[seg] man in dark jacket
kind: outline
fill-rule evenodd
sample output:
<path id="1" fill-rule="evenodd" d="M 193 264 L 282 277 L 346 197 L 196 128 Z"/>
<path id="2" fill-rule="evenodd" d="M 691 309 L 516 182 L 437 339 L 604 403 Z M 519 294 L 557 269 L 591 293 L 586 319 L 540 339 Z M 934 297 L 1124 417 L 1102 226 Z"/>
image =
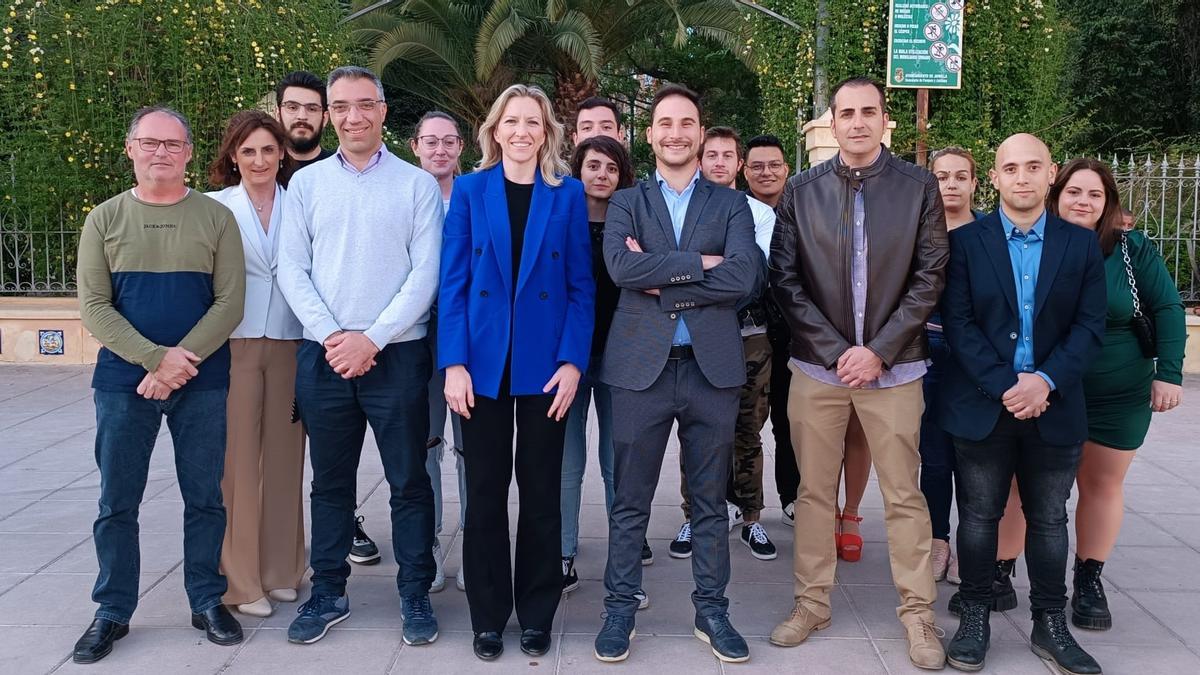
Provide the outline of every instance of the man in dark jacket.
<path id="1" fill-rule="evenodd" d="M 830 593 L 835 579 L 836 555 L 832 532 L 847 423 L 852 410 L 863 424 L 883 495 L 893 577 L 901 602 L 898 614 L 906 629 L 910 658 L 917 667 L 937 669 L 944 665 L 944 651 L 935 634 L 933 603 L 936 594 L 930 560 L 931 528 L 927 505 L 918 485 L 920 418 L 924 407 L 921 380 L 926 370 L 927 344 L 923 324 L 938 302 L 948 253 L 945 220 L 936 178 L 930 172 L 893 157 L 881 143 L 887 120 L 883 86 L 865 77 L 840 82 L 832 91 L 832 130 L 839 144 L 839 155 L 790 179 L 779 204 L 769 266 L 772 290 L 791 331 L 789 415 L 801 480 L 795 512 L 797 538 L 794 551 L 795 603 L 792 613 L 772 632 L 771 643 L 793 647 L 831 623 Z"/>
<path id="2" fill-rule="evenodd" d="M 951 236 L 952 255 L 941 316 L 952 356 L 942 392 L 941 423 L 955 440 L 960 522 L 957 537 L 962 581 L 960 627 L 946 650 L 951 667 L 972 672 L 982 668 L 989 642 L 989 614 L 996 556 L 998 527 L 1015 473 L 1027 522 L 1026 550 L 1033 624 L 1031 649 L 1065 673 L 1101 673 L 1099 665 L 1072 639 L 1065 616 L 1068 543 L 1066 506 L 1088 427 L 1081 376 L 1102 345 L 1107 307 L 1104 265 L 1095 234 L 1046 213 L 1045 198 L 1056 172 L 1045 144 L 1031 134 L 1015 134 L 999 146 L 990 176 L 1002 199 L 999 211 L 955 230 Z"/>

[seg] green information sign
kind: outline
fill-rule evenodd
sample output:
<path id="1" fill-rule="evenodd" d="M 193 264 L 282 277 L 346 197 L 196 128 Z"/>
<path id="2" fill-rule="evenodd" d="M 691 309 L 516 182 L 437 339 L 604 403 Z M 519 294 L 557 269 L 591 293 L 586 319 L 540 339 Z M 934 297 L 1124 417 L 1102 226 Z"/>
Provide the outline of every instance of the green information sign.
<path id="1" fill-rule="evenodd" d="M 892 87 L 956 89 L 961 87 L 963 24 L 965 0 L 891 0 L 890 13 L 887 86 Z"/>

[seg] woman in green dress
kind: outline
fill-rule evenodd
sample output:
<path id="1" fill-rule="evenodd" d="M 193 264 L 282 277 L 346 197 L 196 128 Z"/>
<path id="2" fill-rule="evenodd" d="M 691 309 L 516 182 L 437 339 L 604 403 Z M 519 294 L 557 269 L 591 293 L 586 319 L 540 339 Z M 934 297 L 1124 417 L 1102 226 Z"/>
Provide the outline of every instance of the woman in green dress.
<path id="1" fill-rule="evenodd" d="M 1166 412 L 1178 406 L 1182 395 L 1182 365 L 1186 335 L 1184 313 L 1178 291 L 1155 245 L 1140 231 L 1124 232 L 1117 187 L 1110 169 L 1100 161 L 1085 158 L 1072 160 L 1062 167 L 1048 195 L 1049 210 L 1067 221 L 1096 231 L 1105 261 L 1108 306 L 1107 325 L 1102 353 L 1084 377 L 1089 439 L 1084 445 L 1077 476 L 1076 543 L 1072 621 L 1078 628 L 1108 630 L 1113 623 L 1100 579 L 1101 570 L 1118 537 L 1123 513 L 1123 480 L 1137 450 L 1144 442 L 1153 412 Z M 1134 320 L 1136 306 L 1155 329 L 1149 342 L 1155 346 L 1156 359 L 1143 354 Z"/>

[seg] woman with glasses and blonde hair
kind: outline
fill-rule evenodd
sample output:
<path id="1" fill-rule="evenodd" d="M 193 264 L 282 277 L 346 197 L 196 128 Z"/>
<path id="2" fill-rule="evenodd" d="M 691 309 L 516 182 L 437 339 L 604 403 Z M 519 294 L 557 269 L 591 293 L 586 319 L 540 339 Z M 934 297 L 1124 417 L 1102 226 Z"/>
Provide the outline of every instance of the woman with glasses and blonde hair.
<path id="1" fill-rule="evenodd" d="M 222 489 L 228 520 L 220 562 L 229 587 L 222 601 L 247 615 L 260 617 L 272 614 L 272 601 L 294 602 L 306 567 L 302 495 L 305 443 L 304 427 L 293 417 L 297 351 L 303 330 L 274 279 L 285 189 L 296 162 L 288 155 L 288 137 L 281 123 L 262 111 L 240 111 L 230 119 L 219 150 L 209 169 L 210 182 L 225 189 L 208 194 L 232 210 L 240 230 L 247 274 L 244 318 L 230 337 L 231 366 L 227 413 L 226 461 Z"/>
<path id="2" fill-rule="evenodd" d="M 482 154 L 477 170 L 456 180 L 444 227 L 439 300 L 438 368 L 445 370 L 445 396 L 451 410 L 462 416 L 469 509 L 466 514 L 463 557 L 476 656 L 489 661 L 503 652 L 502 633 L 515 606 L 522 631 L 521 650 L 537 657 L 549 651 L 551 626 L 562 593 L 560 491 L 565 422 L 589 358 L 593 330 L 595 282 L 592 275 L 588 213 L 582 184 L 571 176 L 560 154 L 564 131 L 543 91 L 534 86 L 512 85 L 497 98 L 477 135 Z M 520 493 L 514 570 L 510 564 L 507 496 L 514 468 Z"/>

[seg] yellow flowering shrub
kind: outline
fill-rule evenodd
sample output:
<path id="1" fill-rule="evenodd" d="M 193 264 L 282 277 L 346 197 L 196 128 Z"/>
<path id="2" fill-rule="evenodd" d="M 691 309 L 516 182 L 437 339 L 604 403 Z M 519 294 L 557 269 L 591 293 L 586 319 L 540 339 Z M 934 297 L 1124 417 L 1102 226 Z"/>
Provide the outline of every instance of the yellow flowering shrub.
<path id="1" fill-rule="evenodd" d="M 142 105 L 164 104 L 180 110 L 192 123 L 195 145 L 187 179 L 196 188 L 206 188 L 204 176 L 228 118 L 237 110 L 256 106 L 273 91 L 274 82 L 290 71 L 304 68 L 320 75 L 351 61 L 349 32 L 337 24 L 343 13 L 337 0 L 0 0 L 0 181 L 0 209 L 16 209 L 27 222 L 78 226 L 91 208 L 132 184 L 132 173 L 122 148 L 130 116 Z"/>

